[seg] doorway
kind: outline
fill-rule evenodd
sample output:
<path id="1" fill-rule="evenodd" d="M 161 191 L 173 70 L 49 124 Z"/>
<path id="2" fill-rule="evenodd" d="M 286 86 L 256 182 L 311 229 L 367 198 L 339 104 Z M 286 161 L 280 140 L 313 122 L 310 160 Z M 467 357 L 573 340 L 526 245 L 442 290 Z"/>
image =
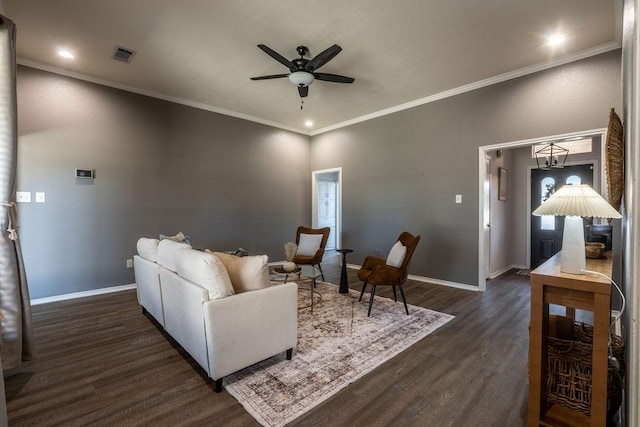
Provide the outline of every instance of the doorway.
<path id="1" fill-rule="evenodd" d="M 560 142 L 590 138 L 598 138 L 600 142 L 600 159 L 605 159 L 604 151 L 607 132 L 606 128 L 595 129 L 537 138 L 493 144 L 479 147 L 477 169 L 479 174 L 477 183 L 478 193 L 477 229 L 478 235 L 478 261 L 477 265 L 478 275 L 478 291 L 486 290 L 487 279 L 486 274 L 486 258 L 492 251 L 486 241 L 487 237 L 485 215 L 486 204 L 485 199 L 485 185 L 487 178 L 486 156 L 498 150 L 526 147 L 553 142 Z M 518 244 L 527 251 L 522 254 L 522 261 L 515 263 L 510 267 L 525 269 L 530 267 L 520 263 L 530 262 L 531 256 L 530 213 L 539 203 L 532 209 L 531 202 L 531 197 L 527 194 L 521 206 L 529 213 L 522 215 L 522 222 L 527 222 L 513 230 L 523 234 Z M 606 188 L 601 188 L 600 183 L 605 182 L 604 168 L 595 167 L 600 172 L 593 176 L 593 187 L 606 197 Z M 511 180 L 516 174 L 521 174 L 523 180 L 530 180 L 530 175 L 525 169 L 512 170 L 509 175 Z M 522 188 L 523 193 L 529 193 L 531 186 L 529 181 Z M 582 163 L 589 163 L 590 160 L 586 159 Z"/>
<path id="2" fill-rule="evenodd" d="M 316 228 L 329 227 L 331 231 L 330 232 L 326 247 L 327 250 L 334 250 L 341 247 L 341 217 L 342 207 L 341 192 L 341 182 L 342 172 L 341 168 L 320 170 L 312 172 L 312 227 Z"/>
<path id="3" fill-rule="evenodd" d="M 534 209 L 547 199 L 557 190 L 567 184 L 577 185 L 586 184 L 593 188 L 594 174 L 594 164 L 566 166 L 561 169 L 544 170 L 540 169 L 532 169 L 530 183 L 531 205 Z M 531 248 L 530 253 L 530 269 L 536 268 L 561 250 L 564 222 L 564 217 L 558 216 L 535 216 L 531 215 L 530 222 Z M 585 226 L 591 221 L 585 220 Z"/>

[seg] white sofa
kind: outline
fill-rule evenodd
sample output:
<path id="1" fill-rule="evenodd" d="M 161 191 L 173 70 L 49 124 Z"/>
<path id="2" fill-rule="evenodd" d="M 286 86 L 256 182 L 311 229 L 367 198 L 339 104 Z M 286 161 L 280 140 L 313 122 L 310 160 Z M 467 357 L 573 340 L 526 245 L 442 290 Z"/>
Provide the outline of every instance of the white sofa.
<path id="1" fill-rule="evenodd" d="M 225 376 L 282 352 L 290 359 L 297 342 L 297 285 L 293 283 L 273 285 L 269 282 L 266 256 L 242 258 L 194 250 L 188 244 L 171 241 L 141 238 L 137 243 L 138 255 L 134 256 L 134 270 L 136 279 L 138 300 L 143 309 L 156 319 L 169 335 L 182 346 L 215 382 L 215 390 L 220 393 Z"/>

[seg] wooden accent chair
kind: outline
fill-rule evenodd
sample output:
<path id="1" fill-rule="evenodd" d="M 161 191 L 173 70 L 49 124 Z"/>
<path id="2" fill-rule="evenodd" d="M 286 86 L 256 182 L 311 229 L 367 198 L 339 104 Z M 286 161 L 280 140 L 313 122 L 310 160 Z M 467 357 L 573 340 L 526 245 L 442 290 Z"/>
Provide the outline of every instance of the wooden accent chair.
<path id="1" fill-rule="evenodd" d="M 326 227 L 318 229 L 302 226 L 298 226 L 296 234 L 296 245 L 298 245 L 297 252 L 293 259 L 293 262 L 298 265 L 316 265 L 321 273 L 322 280 L 324 281 L 324 277 L 321 264 L 330 232 L 330 228 Z M 313 236 L 318 236 L 318 234 L 322 236 L 316 251 L 314 253 L 308 252 L 309 244 L 309 235 L 313 240 Z M 301 242 L 301 236 L 302 238 L 302 245 Z"/>
<path id="2" fill-rule="evenodd" d="M 400 289 L 401 295 L 404 303 L 406 314 L 409 314 L 405 296 L 403 286 L 408 276 L 408 266 L 419 241 L 421 236 L 414 236 L 405 231 L 400 234 L 387 259 L 373 256 L 367 256 L 364 261 L 363 265 L 358 273 L 358 278 L 364 282 L 359 300 L 361 301 L 367 285 L 371 283 L 372 287 L 368 311 L 368 317 L 370 315 L 377 285 L 383 285 L 392 286 L 395 301 L 397 302 L 396 289 L 397 285 Z"/>

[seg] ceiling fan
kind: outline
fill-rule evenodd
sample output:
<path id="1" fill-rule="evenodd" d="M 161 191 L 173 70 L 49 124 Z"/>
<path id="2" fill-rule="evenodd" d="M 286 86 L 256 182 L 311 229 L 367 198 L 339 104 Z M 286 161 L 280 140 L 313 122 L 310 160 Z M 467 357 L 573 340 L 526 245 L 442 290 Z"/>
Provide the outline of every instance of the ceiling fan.
<path id="1" fill-rule="evenodd" d="M 256 46 L 288 68 L 291 72 L 287 74 L 278 74 L 255 77 L 251 77 L 251 80 L 261 80 L 274 79 L 288 77 L 290 82 L 298 87 L 298 91 L 301 98 L 307 97 L 310 85 L 316 80 L 340 83 L 354 83 L 354 78 L 333 74 L 315 72 L 320 68 L 336 56 L 343 49 L 336 44 L 328 48 L 310 60 L 303 57 L 310 52 L 306 46 L 298 46 L 297 51 L 300 57 L 290 61 L 262 43 Z"/>

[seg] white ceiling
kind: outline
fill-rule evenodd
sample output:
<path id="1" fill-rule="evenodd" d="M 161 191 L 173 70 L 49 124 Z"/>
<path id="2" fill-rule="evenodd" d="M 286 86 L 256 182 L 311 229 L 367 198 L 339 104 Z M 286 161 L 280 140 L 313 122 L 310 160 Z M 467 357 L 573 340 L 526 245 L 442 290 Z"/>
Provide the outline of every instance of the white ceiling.
<path id="1" fill-rule="evenodd" d="M 619 0 L 283 0 L 2 0 L 5 14 L 17 24 L 17 53 L 19 63 L 256 121 L 311 134 L 453 93 L 619 47 L 621 4 Z M 297 89 L 287 79 L 250 81 L 251 76 L 286 73 L 287 69 L 255 46 L 261 42 L 289 59 L 297 58 L 296 46 L 306 45 L 313 56 L 335 43 L 344 50 L 318 71 L 355 77 L 353 85 L 314 81 L 301 111 Z M 130 65 L 110 59 L 116 44 L 137 51 Z M 544 37 L 558 29 L 569 36 L 563 48 L 549 49 Z M 66 60 L 56 54 L 60 47 L 74 52 L 76 59 Z M 306 118 L 315 121 L 312 130 L 304 128 Z"/>

